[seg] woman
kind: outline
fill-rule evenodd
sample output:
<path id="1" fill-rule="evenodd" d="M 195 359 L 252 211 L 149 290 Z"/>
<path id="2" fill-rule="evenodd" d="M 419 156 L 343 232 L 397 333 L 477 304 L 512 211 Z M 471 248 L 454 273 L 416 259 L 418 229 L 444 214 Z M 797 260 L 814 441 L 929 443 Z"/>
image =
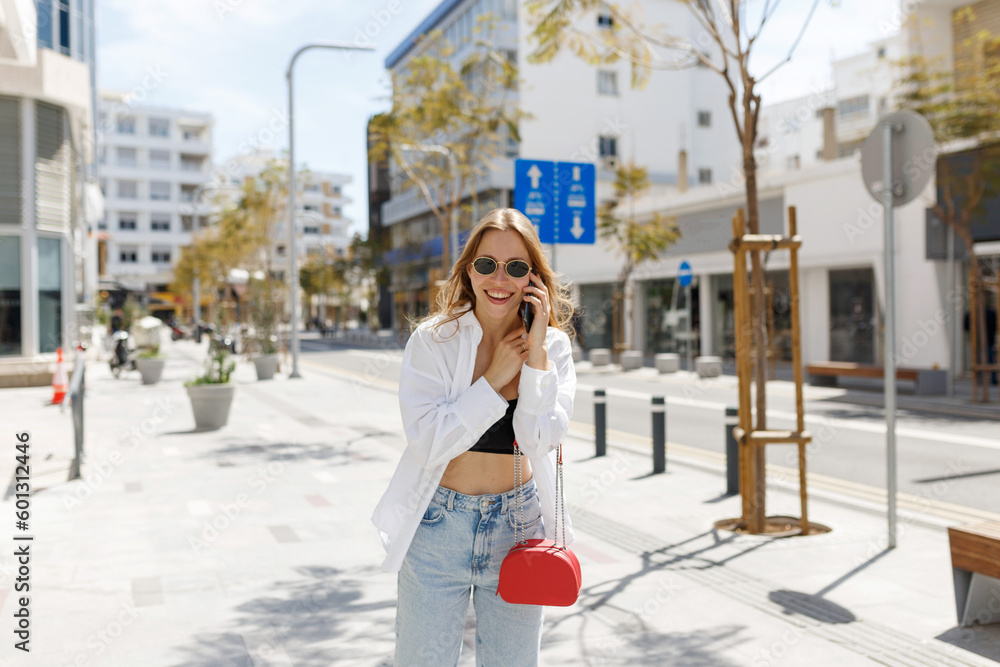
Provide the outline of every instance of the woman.
<path id="1" fill-rule="evenodd" d="M 398 390 L 407 444 L 394 476 L 372 517 L 388 553 L 383 568 L 398 572 L 396 667 L 455 665 L 459 658 L 470 593 L 477 618 L 477 665 L 510 667 L 537 665 L 543 607 L 505 603 L 496 593 L 501 562 L 515 542 L 515 525 L 523 526 L 525 537 L 554 537 L 555 450 L 566 433 L 573 406 L 576 381 L 568 330 L 572 307 L 544 255 L 530 220 L 515 209 L 494 209 L 473 230 L 438 299 L 438 313 L 418 325 L 406 346 Z M 522 514 L 515 513 L 516 496 L 513 440 L 527 459 L 522 467 Z M 534 307 L 534 320 L 528 332 L 522 323 L 521 310 L 526 303 Z M 571 527 L 567 525 L 567 542 L 573 541 Z"/>

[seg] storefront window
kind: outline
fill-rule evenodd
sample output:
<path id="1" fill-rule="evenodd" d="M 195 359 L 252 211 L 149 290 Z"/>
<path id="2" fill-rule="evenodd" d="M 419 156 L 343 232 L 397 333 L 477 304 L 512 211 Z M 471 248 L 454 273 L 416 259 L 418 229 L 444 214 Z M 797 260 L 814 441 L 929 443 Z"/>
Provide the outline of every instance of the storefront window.
<path id="1" fill-rule="evenodd" d="M 605 348 L 610 349 L 613 343 L 613 286 L 609 284 L 596 284 L 580 286 L 581 312 L 580 337 L 579 344 L 585 349 Z"/>
<path id="2" fill-rule="evenodd" d="M 41 238 L 37 240 L 38 250 L 39 312 L 39 348 L 41 353 L 54 352 L 62 343 L 62 293 L 61 244 L 60 239 Z"/>
<path id="3" fill-rule="evenodd" d="M 0 356 L 20 355 L 22 351 L 21 332 L 20 252 L 20 238 L 15 236 L 0 236 Z"/>
<path id="4" fill-rule="evenodd" d="M 830 317 L 830 360 L 870 364 L 875 362 L 875 336 L 877 328 L 877 320 L 874 307 L 874 274 L 871 268 L 865 269 L 829 271 Z"/>
<path id="5" fill-rule="evenodd" d="M 646 353 L 672 352 L 686 355 L 689 338 L 696 354 L 699 349 L 698 338 L 699 322 L 698 311 L 699 303 L 697 286 L 691 286 L 693 330 L 689 334 L 688 317 L 687 290 L 679 285 L 675 279 L 648 281 L 645 285 L 646 322 Z"/>
<path id="6" fill-rule="evenodd" d="M 765 275 L 765 290 L 768 301 L 769 322 L 767 323 L 770 345 L 775 361 L 792 361 L 791 317 L 789 279 L 787 271 L 767 271 Z M 735 358 L 735 322 L 733 284 L 732 275 L 722 275 L 711 278 L 714 290 L 713 307 L 713 347 L 727 358 Z"/>

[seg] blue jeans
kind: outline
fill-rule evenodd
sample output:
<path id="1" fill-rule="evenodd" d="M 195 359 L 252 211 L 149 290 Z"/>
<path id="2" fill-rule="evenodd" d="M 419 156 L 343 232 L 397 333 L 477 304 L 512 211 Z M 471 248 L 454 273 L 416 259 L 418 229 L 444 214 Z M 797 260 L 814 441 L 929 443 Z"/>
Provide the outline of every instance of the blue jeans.
<path id="1" fill-rule="evenodd" d="M 515 490 L 500 494 L 473 496 L 438 487 L 409 548 L 398 576 L 395 667 L 404 667 L 456 665 L 461 652 L 466 615 L 471 593 L 476 616 L 476 656 L 479 667 L 533 667 L 538 664 L 543 610 L 542 606 L 509 604 L 496 595 L 501 562 L 515 542 L 515 521 L 522 524 L 526 538 L 542 537 L 541 510 L 534 481 L 530 479 L 522 488 L 523 522 L 515 516 Z"/>

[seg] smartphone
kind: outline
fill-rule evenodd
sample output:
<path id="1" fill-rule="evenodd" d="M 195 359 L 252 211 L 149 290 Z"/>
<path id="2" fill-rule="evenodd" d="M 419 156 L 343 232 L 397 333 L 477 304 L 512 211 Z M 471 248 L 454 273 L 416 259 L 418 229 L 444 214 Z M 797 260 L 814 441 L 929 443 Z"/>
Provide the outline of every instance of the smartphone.
<path id="1" fill-rule="evenodd" d="M 522 321 L 526 332 L 530 331 L 534 316 L 534 311 L 533 304 L 524 301 L 522 315 Z M 532 282 L 529 281 L 529 286 L 534 286 Z"/>

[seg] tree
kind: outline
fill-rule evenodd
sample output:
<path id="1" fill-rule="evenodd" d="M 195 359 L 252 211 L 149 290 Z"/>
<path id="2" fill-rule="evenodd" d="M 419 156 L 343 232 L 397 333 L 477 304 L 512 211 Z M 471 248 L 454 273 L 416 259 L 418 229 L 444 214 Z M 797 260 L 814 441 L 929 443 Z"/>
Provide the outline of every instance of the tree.
<path id="1" fill-rule="evenodd" d="M 631 276 L 636 267 L 646 261 L 655 259 L 681 236 L 675 218 L 667 218 L 655 211 L 651 218 L 641 222 L 636 219 L 634 212 L 634 200 L 650 187 L 647 169 L 630 163 L 618 167 L 614 187 L 614 197 L 601 205 L 598 214 L 598 230 L 601 238 L 612 242 L 624 259 L 619 275 L 614 297 L 614 348 L 628 349 L 629 343 L 625 338 L 621 321 L 622 303 L 627 305 L 624 321 L 631 321 Z"/>
<path id="2" fill-rule="evenodd" d="M 682 0 L 703 30 L 696 44 L 689 40 L 662 32 L 658 26 L 647 26 L 641 17 L 617 3 L 604 0 L 534 0 L 529 6 L 530 20 L 536 24 L 533 34 L 538 46 L 528 59 L 532 62 L 550 61 L 564 46 L 592 65 L 624 61 L 632 65 L 632 86 L 641 88 L 654 70 L 676 70 L 702 64 L 722 77 L 729 93 L 728 101 L 733 122 L 742 147 L 742 160 L 749 234 L 759 234 L 759 211 L 756 172 L 757 166 L 754 153 L 761 98 L 756 86 L 790 60 L 820 1 L 812 0 L 808 13 L 784 58 L 759 77 L 751 72 L 751 55 L 764 29 L 779 7 L 781 0 L 764 0 L 759 16 L 751 19 L 747 0 Z M 767 359 L 764 353 L 767 343 L 765 300 L 757 297 L 753 305 L 753 345 L 758 352 L 755 369 L 757 429 L 766 429 L 766 397 Z M 611 17 L 610 25 L 588 32 L 575 25 L 574 20 L 584 13 L 598 9 Z M 751 253 L 752 287 L 757 295 L 764 295 L 764 273 L 759 250 Z"/>
<path id="3" fill-rule="evenodd" d="M 458 214 L 464 193 L 480 176 L 493 158 L 503 153 L 507 139 L 519 140 L 518 123 L 524 116 L 512 96 L 517 84 L 517 68 L 506 52 L 496 47 L 492 35 L 494 19 L 480 19 L 470 53 L 456 69 L 454 60 L 455 47 L 446 41 L 439 30 L 431 32 L 420 41 L 417 54 L 410 58 L 403 69 L 392 74 L 392 109 L 373 118 L 371 124 L 373 142 L 369 157 L 374 161 L 390 158 L 406 177 L 400 180 L 400 188 L 416 187 L 439 222 L 443 241 L 442 275 L 449 275 L 452 261 L 449 245 L 451 216 Z M 414 149 L 422 146 L 443 147 L 445 153 Z"/>
<path id="4" fill-rule="evenodd" d="M 922 114 L 931 125 L 941 154 L 936 166 L 937 196 L 932 205 L 934 212 L 963 242 L 968 260 L 971 358 L 976 365 L 986 364 L 985 325 L 985 305 L 980 284 L 979 265 L 974 246 L 973 220 L 983 214 L 985 201 L 1000 194 L 1000 95 L 1000 39 L 989 31 L 975 29 L 976 16 L 971 6 L 953 12 L 953 32 L 957 35 L 969 35 L 956 44 L 953 67 L 949 69 L 940 59 L 929 59 L 918 53 L 903 60 L 898 100 L 901 107 Z"/>
<path id="5" fill-rule="evenodd" d="M 267 294 L 272 303 L 282 286 L 275 278 L 273 267 L 273 243 L 275 224 L 284 219 L 287 199 L 285 167 L 274 160 L 256 178 L 247 180 L 240 189 L 235 204 L 219 194 L 214 203 L 221 209 L 213 226 L 199 231 L 194 235 L 191 245 L 184 248 L 174 269 L 173 290 L 179 293 L 192 293 L 194 277 L 198 277 L 203 288 L 210 287 L 215 291 L 226 289 L 231 269 L 237 268 L 263 272 L 266 288 L 254 290 L 257 295 Z"/>

